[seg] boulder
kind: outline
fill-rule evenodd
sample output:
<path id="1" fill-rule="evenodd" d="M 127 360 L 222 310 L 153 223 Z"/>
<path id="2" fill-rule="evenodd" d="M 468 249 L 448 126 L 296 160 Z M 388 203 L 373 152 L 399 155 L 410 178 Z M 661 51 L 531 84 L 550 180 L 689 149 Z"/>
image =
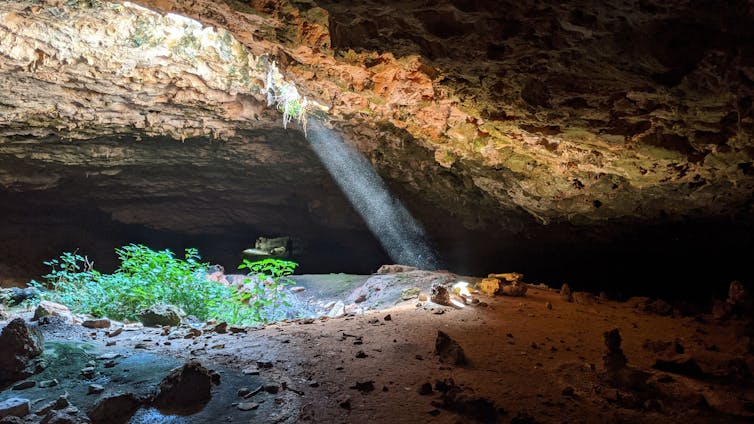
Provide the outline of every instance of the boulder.
<path id="1" fill-rule="evenodd" d="M 11 287 L 6 289 L 0 288 L 0 303 L 5 303 L 9 306 L 17 305 L 21 303 L 26 300 L 29 300 L 39 298 L 39 290 L 32 288 L 25 288 Z"/>
<path id="2" fill-rule="evenodd" d="M 179 308 L 171 305 L 155 305 L 144 310 L 138 314 L 138 318 L 143 325 L 149 327 L 176 326 L 180 325 L 182 312 Z"/>
<path id="3" fill-rule="evenodd" d="M 477 284 L 476 288 L 480 291 L 488 295 L 488 296 L 492 296 L 497 292 L 500 287 L 500 280 L 496 278 L 484 278 L 481 282 Z"/>
<path id="4" fill-rule="evenodd" d="M 213 373 L 196 361 L 191 361 L 172 371 L 159 385 L 159 391 L 152 405 L 164 413 L 185 415 L 200 411 L 211 399 L 211 390 L 213 379 Z"/>
<path id="5" fill-rule="evenodd" d="M 513 284 L 505 285 L 500 288 L 497 293 L 498 294 L 506 296 L 519 297 L 524 296 L 527 291 L 527 286 L 522 283 L 514 282 Z"/>
<path id="6" fill-rule="evenodd" d="M 416 267 L 394 264 L 389 265 L 383 265 L 378 269 L 377 274 L 393 274 L 398 273 L 409 272 L 417 270 Z"/>
<path id="7" fill-rule="evenodd" d="M 729 318 L 733 313 L 733 306 L 731 303 L 725 302 L 715 299 L 712 306 L 712 315 L 714 319 L 719 320 L 724 320 Z"/>
<path id="8" fill-rule="evenodd" d="M 103 397 L 91 408 L 87 414 L 93 424 L 124 424 L 128 422 L 139 407 L 141 402 L 137 399 L 135 395 L 130 393 L 118 393 L 107 395 Z"/>
<path id="9" fill-rule="evenodd" d="M 30 412 L 30 402 L 28 399 L 13 397 L 1 402 L 0 403 L 0 419 L 11 416 L 19 417 L 23 417 L 27 416 Z"/>
<path id="10" fill-rule="evenodd" d="M 560 290 L 560 295 L 562 299 L 568 302 L 573 302 L 574 300 L 572 291 L 569 285 L 567 284 L 563 284 Z"/>
<path id="11" fill-rule="evenodd" d="M 440 284 L 434 284 L 430 290 L 430 301 L 434 302 L 434 303 L 447 306 L 451 305 L 450 298 L 450 294 L 448 290 L 444 285 Z"/>
<path id="12" fill-rule="evenodd" d="M 0 368 L 0 386 L 12 382 L 29 377 L 33 374 L 33 370 L 29 366 L 29 361 L 42 353 L 43 347 L 43 340 L 42 335 L 38 327 L 28 325 L 22 318 L 16 318 L 6 325 L 0 334 Z"/>
<path id="13" fill-rule="evenodd" d="M 39 303 L 34 314 L 33 320 L 38 320 L 45 317 L 58 317 L 63 319 L 69 323 L 73 322 L 73 315 L 67 306 L 53 302 L 44 300 Z"/>

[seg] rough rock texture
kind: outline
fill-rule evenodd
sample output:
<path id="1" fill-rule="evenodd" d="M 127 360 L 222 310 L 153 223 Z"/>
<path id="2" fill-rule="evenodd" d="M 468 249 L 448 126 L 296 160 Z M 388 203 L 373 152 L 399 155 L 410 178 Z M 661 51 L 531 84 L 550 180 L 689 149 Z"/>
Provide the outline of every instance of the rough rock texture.
<path id="1" fill-rule="evenodd" d="M 93 424 L 120 424 L 128 422 L 139 406 L 141 401 L 132 394 L 128 393 L 117 393 L 115 394 L 108 394 L 102 397 L 87 413 Z"/>
<path id="2" fill-rule="evenodd" d="M 139 313 L 138 317 L 142 324 L 149 327 L 172 326 L 176 326 L 180 324 L 181 320 L 181 312 L 177 307 L 170 305 L 155 305 Z"/>
<path id="3" fill-rule="evenodd" d="M 325 196 L 312 195 L 324 172 L 264 173 L 278 166 L 309 169 L 311 155 L 298 132 L 281 136 L 280 114 L 265 105 L 265 75 L 273 60 L 302 93 L 330 108 L 331 123 L 364 152 L 425 222 L 441 211 L 472 230 L 522 232 L 540 224 L 597 225 L 607 223 L 740 216 L 751 220 L 754 183 L 752 100 L 754 96 L 754 12 L 748 2 L 633 1 L 539 2 L 445 0 L 438 2 L 375 0 L 359 2 L 273 0 L 269 1 L 143 0 L 134 2 L 161 12 L 157 14 L 124 2 L 7 1 L 0 4 L 0 86 L 5 94 L 0 105 L 0 187 L 9 192 L 57 193 L 63 187 L 66 201 L 91 204 L 120 222 L 144 224 L 173 231 L 212 230 L 271 221 L 272 234 L 281 230 L 277 220 L 291 224 L 291 208 L 334 222 L 337 229 L 362 226 L 344 202 L 331 182 Z M 185 161 L 178 142 L 165 155 L 151 157 L 147 152 L 155 138 L 165 136 L 214 146 Z M 276 152 L 270 145 L 287 136 L 301 146 Z M 280 195 L 259 189 L 271 183 L 285 186 Z M 190 23 L 166 12 L 190 16 L 202 24 Z M 207 138 L 229 140 L 210 145 Z"/>
<path id="4" fill-rule="evenodd" d="M 186 414 L 200 410 L 211 399 L 212 373 L 198 362 L 187 362 L 183 367 L 173 371 L 160 383 L 159 392 L 154 401 L 154 406 L 164 413 L 177 414 L 175 413 Z"/>
<path id="5" fill-rule="evenodd" d="M 28 377 L 32 374 L 27 368 L 29 360 L 38 356 L 42 353 L 44 344 L 40 330 L 35 326 L 27 325 L 25 321 L 21 318 L 16 318 L 6 325 L 0 334 L 0 345 L 2 348 L 0 351 L 0 387 L 17 380 Z"/>
<path id="6" fill-rule="evenodd" d="M 484 208 L 524 210 L 541 221 L 592 221 L 620 217 L 654 217 L 663 214 L 721 214 L 747 208 L 752 189 L 751 113 L 754 76 L 752 57 L 752 10 L 745 2 L 699 7 L 682 0 L 660 6 L 619 1 L 572 6 L 558 2 L 533 3 L 478 1 L 449 1 L 427 7 L 423 2 L 373 1 L 354 5 L 337 2 L 265 2 L 147 1 L 136 2 L 149 7 L 185 14 L 217 28 L 213 30 L 123 4 L 81 2 L 73 6 L 6 2 L 0 11 L 3 87 L 7 94 L 0 117 L 4 137 L 55 136 L 78 138 L 140 130 L 149 135 L 168 134 L 181 139 L 195 135 L 231 136 L 238 127 L 271 127 L 275 113 L 264 108 L 264 77 L 269 61 L 275 58 L 304 93 L 331 107 L 333 120 L 387 172 L 413 190 L 430 189 L 429 201 L 455 193 L 464 201 L 476 196 Z M 416 163 L 418 157 L 396 157 L 390 150 L 406 140 L 430 153 L 434 163 Z M 168 27 L 176 23 L 185 29 L 176 35 Z M 459 204 L 443 204 L 459 213 Z"/>

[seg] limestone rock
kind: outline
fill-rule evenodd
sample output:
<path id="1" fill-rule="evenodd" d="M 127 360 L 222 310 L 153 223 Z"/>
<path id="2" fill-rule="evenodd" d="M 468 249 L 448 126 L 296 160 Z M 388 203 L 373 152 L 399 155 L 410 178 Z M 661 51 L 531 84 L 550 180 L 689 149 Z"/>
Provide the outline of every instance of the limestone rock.
<path id="1" fill-rule="evenodd" d="M 180 368 L 174 370 L 159 384 L 159 392 L 154 401 L 153 405 L 163 413 L 186 415 L 200 410 L 208 403 L 212 396 L 211 391 L 213 377 L 211 372 L 196 361 L 192 361 L 185 364 Z"/>
<path id="2" fill-rule="evenodd" d="M 129 421 L 140 405 L 140 400 L 134 395 L 130 393 L 117 393 L 106 395 L 103 397 L 89 410 L 87 414 L 93 424 L 124 424 Z"/>
<path id="3" fill-rule="evenodd" d="M 467 363 L 467 359 L 463 350 L 459 343 L 454 340 L 448 335 L 441 331 L 439 329 L 435 343 L 435 353 L 438 355 L 441 362 L 452 365 L 463 365 Z"/>
<path id="4" fill-rule="evenodd" d="M 489 274 L 487 278 L 495 278 L 499 280 L 504 280 L 510 283 L 518 282 L 522 280 L 523 276 L 523 274 L 522 274 L 514 272 L 510 273 Z"/>
<path id="5" fill-rule="evenodd" d="M 430 290 L 430 301 L 437 304 L 449 306 L 451 305 L 450 298 L 450 294 L 448 290 L 444 285 L 440 284 L 434 284 Z"/>
<path id="6" fill-rule="evenodd" d="M 331 318 L 336 318 L 345 315 L 345 305 L 343 302 L 339 301 L 335 303 L 335 304 L 328 313 L 327 316 Z"/>
<path id="7" fill-rule="evenodd" d="M 106 318 L 93 318 L 91 319 L 87 319 L 83 321 L 81 325 L 86 328 L 99 329 L 103 329 L 111 327 L 111 321 Z"/>
<path id="8" fill-rule="evenodd" d="M 588 292 L 577 291 L 572 293 L 573 302 L 578 304 L 587 305 L 594 305 L 597 301 L 597 297 L 592 294 Z"/>
<path id="9" fill-rule="evenodd" d="M 174 326 L 180 325 L 182 312 L 179 308 L 171 305 L 155 305 L 139 313 L 138 318 L 144 326 L 151 327 Z"/>
<path id="10" fill-rule="evenodd" d="M 404 265 L 393 264 L 391 265 L 383 265 L 377 270 L 377 274 L 391 274 L 409 272 L 417 270 L 417 268 L 415 267 Z"/>
<path id="11" fill-rule="evenodd" d="M 413 299 L 419 297 L 421 291 L 419 288 L 415 287 L 405 288 L 401 293 L 401 300 L 405 301 Z"/>
<path id="12" fill-rule="evenodd" d="M 1 402 L 0 403 L 0 419 L 11 416 L 19 417 L 23 417 L 27 416 L 30 412 L 30 402 L 28 399 L 13 397 Z"/>
<path id="13" fill-rule="evenodd" d="M 573 302 L 574 300 L 571 288 L 568 284 L 563 284 L 560 290 L 560 295 L 562 299 L 568 302 Z"/>
<path id="14" fill-rule="evenodd" d="M 42 335 L 39 329 L 35 326 L 29 326 L 22 318 L 16 318 L 6 325 L 0 334 L 0 368 L 0 386 L 15 381 L 25 378 L 33 374 L 32 370 L 28 369 L 29 361 L 42 353 L 44 345 Z"/>
<path id="15" fill-rule="evenodd" d="M 527 291 L 527 287 L 525 283 L 516 282 L 515 283 L 503 286 L 498 290 L 498 294 L 505 295 L 503 296 L 521 297 L 525 295 Z"/>
<path id="16" fill-rule="evenodd" d="M 500 287 L 500 280 L 496 278 L 484 278 L 481 282 L 476 285 L 477 289 L 489 296 L 493 296 L 497 292 Z"/>
<path id="17" fill-rule="evenodd" d="M 33 320 L 38 320 L 44 317 L 58 317 L 63 319 L 67 322 L 73 322 L 73 315 L 67 306 L 53 302 L 44 300 L 39 303 L 34 314 Z"/>

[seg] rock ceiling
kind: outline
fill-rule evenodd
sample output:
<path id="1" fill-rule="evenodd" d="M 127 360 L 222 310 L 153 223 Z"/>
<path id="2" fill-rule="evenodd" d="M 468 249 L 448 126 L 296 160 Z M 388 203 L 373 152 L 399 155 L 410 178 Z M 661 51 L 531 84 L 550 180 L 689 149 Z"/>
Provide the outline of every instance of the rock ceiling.
<path id="1" fill-rule="evenodd" d="M 228 165 L 235 159 L 266 166 L 296 162 L 296 149 L 273 155 L 269 146 L 281 138 L 281 113 L 266 105 L 265 78 L 273 60 L 302 94 L 328 107 L 331 123 L 357 145 L 400 192 L 453 214 L 472 229 L 509 225 L 511 217 L 543 223 L 597 224 L 611 220 L 650 220 L 670 217 L 751 216 L 754 185 L 754 117 L 754 12 L 748 2 L 633 1 L 579 2 L 579 6 L 558 2 L 446 0 L 441 2 L 372 0 L 363 2 L 256 0 L 149 0 L 125 2 L 45 0 L 1 2 L 0 15 L 0 187 L 14 191 L 50 189 L 62 179 L 66 163 L 99 175 L 117 174 L 134 152 L 105 140 L 169 137 L 179 140 L 201 137 L 228 143 Z"/>

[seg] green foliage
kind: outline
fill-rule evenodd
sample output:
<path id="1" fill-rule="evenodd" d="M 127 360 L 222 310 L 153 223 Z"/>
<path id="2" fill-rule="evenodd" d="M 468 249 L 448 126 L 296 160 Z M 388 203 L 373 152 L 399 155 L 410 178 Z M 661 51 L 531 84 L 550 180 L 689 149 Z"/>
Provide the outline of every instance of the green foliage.
<path id="1" fill-rule="evenodd" d="M 30 284 L 41 290 L 45 298 L 65 304 L 74 311 L 113 318 L 135 320 L 138 313 L 145 308 L 159 304 L 169 304 L 179 307 L 186 313 L 203 320 L 213 318 L 233 324 L 249 325 L 276 319 L 279 306 L 284 304 L 285 293 L 281 291 L 297 264 L 281 260 L 285 264 L 260 264 L 246 261 L 243 266 L 260 275 L 260 281 L 272 282 L 271 286 L 261 284 L 250 293 L 239 293 L 236 289 L 208 279 L 206 273 L 208 264 L 202 262 L 197 249 L 186 249 L 184 259 L 176 258 L 170 250 L 155 251 L 143 245 L 131 244 L 115 250 L 122 265 L 112 274 L 103 274 L 93 269 L 93 263 L 83 256 L 69 252 L 64 253 L 58 258 L 45 262 L 52 270 L 43 277 L 50 291 L 46 291 L 42 284 L 35 282 Z"/>
<path id="2" fill-rule="evenodd" d="M 255 276 L 254 282 L 251 278 L 245 280 L 250 289 L 242 295 L 255 315 L 254 319 L 263 322 L 271 322 L 282 318 L 280 308 L 282 306 L 291 306 L 286 300 L 285 287 L 294 283 L 288 276 L 293 273 L 298 264 L 294 262 L 277 259 L 266 259 L 253 262 L 245 259 L 238 269 L 246 269 L 249 276 Z"/>

